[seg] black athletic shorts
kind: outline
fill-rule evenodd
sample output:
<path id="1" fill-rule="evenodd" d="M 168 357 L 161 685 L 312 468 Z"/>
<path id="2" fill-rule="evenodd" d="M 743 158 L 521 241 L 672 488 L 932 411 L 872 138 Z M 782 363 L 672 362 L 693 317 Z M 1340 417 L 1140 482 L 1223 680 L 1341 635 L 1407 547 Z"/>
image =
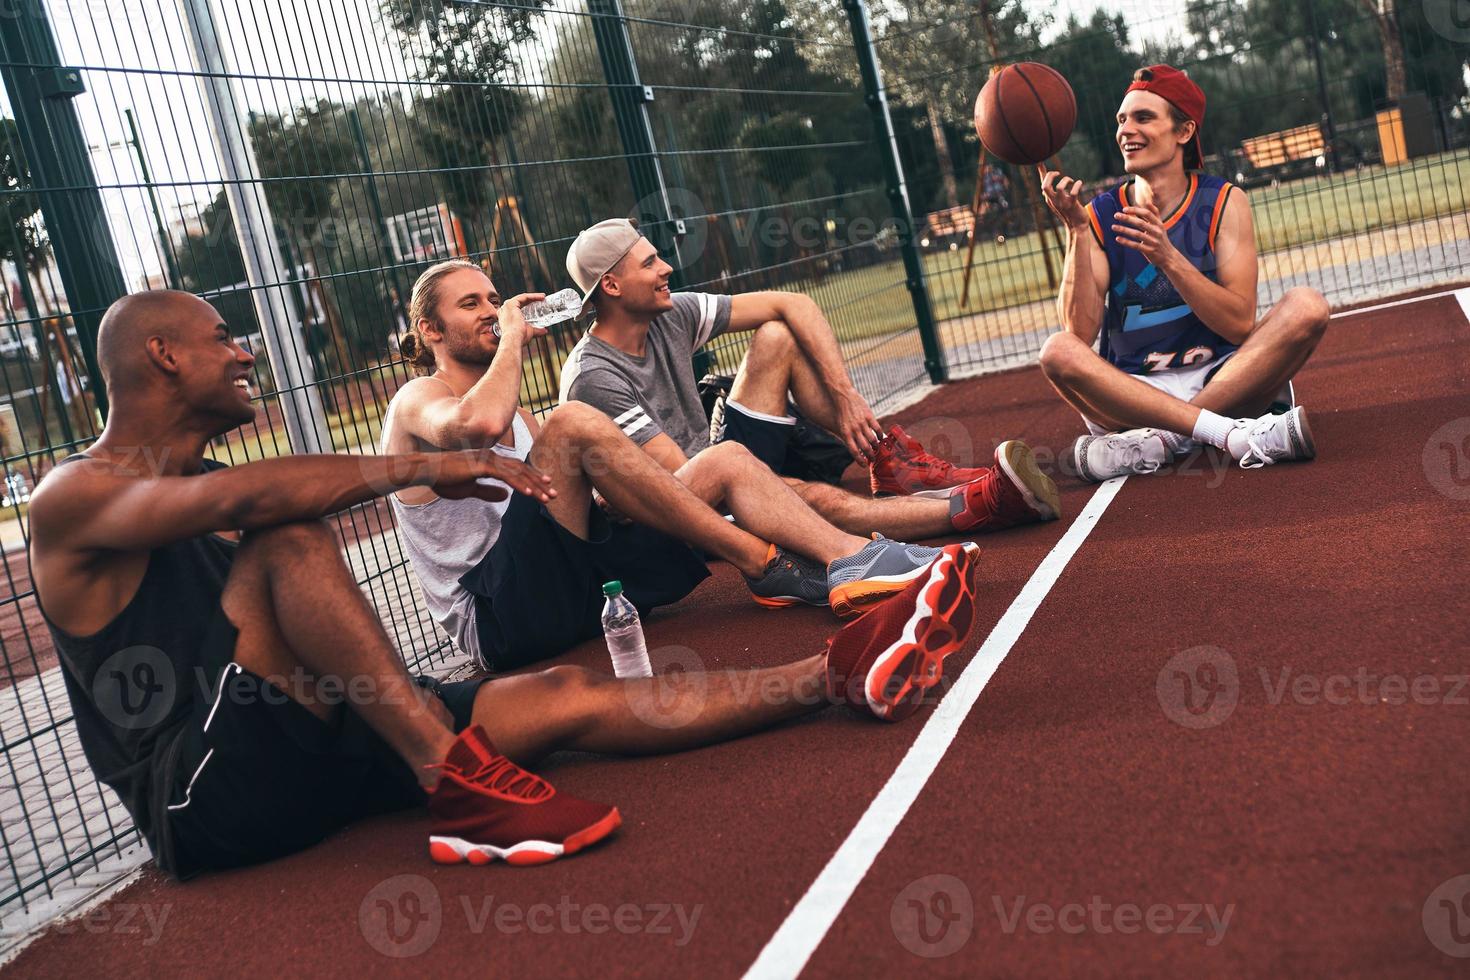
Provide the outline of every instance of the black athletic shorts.
<path id="1" fill-rule="evenodd" d="M 319 718 L 276 686 L 232 662 L 237 631 L 220 609 L 212 621 L 200 659 L 209 690 L 196 692 L 192 715 L 163 750 L 173 754 L 163 812 L 155 815 L 154 826 L 161 829 L 153 852 L 160 868 L 184 879 L 204 870 L 258 863 L 302 850 L 357 819 L 423 805 L 426 798 L 409 766 L 347 705 L 365 693 L 347 688 L 331 722 Z M 444 684 L 425 678 L 417 678 L 449 707 L 457 731 L 470 726 L 475 692 L 488 678 Z"/>
<path id="2" fill-rule="evenodd" d="M 740 443 L 775 472 L 780 473 L 785 463 L 788 445 L 795 430 L 795 419 L 777 419 L 773 417 L 755 413 L 731 402 L 726 398 L 723 407 L 723 427 L 713 443 L 731 441 Z"/>
<path id="3" fill-rule="evenodd" d="M 591 505 L 588 540 L 582 540 L 560 525 L 539 501 L 515 494 L 503 516 L 499 536 L 487 555 L 459 581 L 475 598 L 476 629 L 482 657 L 491 669 L 501 671 L 544 660 L 601 634 L 602 583 L 621 579 L 625 594 L 645 617 L 653 608 L 680 601 L 710 574 L 704 559 L 683 542 L 644 525 L 612 523 L 597 505 Z"/>

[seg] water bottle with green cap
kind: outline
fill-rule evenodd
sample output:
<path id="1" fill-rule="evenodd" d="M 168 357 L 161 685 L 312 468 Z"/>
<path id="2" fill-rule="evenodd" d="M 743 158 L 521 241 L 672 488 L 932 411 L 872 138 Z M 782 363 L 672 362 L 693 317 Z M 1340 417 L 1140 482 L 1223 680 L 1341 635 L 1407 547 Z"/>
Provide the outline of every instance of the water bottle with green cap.
<path id="1" fill-rule="evenodd" d="M 616 580 L 604 583 L 602 590 L 606 598 L 601 620 L 615 675 L 619 678 L 650 677 L 652 672 L 640 619 L 636 608 L 623 594 L 622 582 Z"/>

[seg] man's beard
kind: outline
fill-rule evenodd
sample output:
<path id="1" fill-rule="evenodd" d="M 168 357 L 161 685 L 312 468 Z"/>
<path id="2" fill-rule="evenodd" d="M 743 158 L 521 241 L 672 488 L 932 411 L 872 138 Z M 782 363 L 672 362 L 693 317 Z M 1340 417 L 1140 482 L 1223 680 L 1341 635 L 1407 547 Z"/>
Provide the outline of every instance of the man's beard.
<path id="1" fill-rule="evenodd" d="M 488 366 L 493 362 L 495 350 L 486 350 L 479 342 L 477 333 L 468 337 L 446 331 L 446 351 L 452 359 L 461 364 L 477 366 Z"/>

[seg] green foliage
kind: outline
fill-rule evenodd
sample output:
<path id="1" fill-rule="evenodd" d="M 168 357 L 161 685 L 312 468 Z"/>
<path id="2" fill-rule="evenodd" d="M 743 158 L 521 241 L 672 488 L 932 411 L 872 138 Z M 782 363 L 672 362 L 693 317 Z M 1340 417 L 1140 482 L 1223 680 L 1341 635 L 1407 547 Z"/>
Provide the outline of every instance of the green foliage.
<path id="1" fill-rule="evenodd" d="M 30 172 L 22 152 L 18 126 L 13 118 L 0 118 L 0 220 L 3 224 L 0 234 L 0 260 L 15 262 L 29 267 L 45 256 L 48 247 L 43 229 L 37 215 L 41 206 L 38 197 L 26 191 L 32 186 Z"/>

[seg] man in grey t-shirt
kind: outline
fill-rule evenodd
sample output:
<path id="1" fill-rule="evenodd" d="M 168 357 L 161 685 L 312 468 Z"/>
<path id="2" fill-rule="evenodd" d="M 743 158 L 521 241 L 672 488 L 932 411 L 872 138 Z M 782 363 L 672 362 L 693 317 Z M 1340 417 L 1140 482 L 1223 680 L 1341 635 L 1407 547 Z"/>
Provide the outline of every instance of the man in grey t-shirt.
<path id="1" fill-rule="evenodd" d="M 814 301 L 796 292 L 757 292 L 733 296 L 669 292 L 670 267 L 627 219 L 608 219 L 581 233 L 568 254 L 567 268 L 585 295 L 583 312 L 596 311 L 596 322 L 574 348 L 562 371 L 560 400 L 588 402 L 610 416 L 632 441 L 703 496 L 697 461 L 711 449 L 711 435 L 696 388 L 691 356 L 699 347 L 728 331 L 754 331 L 751 344 L 725 407 L 725 425 L 714 441 L 739 443 L 773 469 L 780 465 L 794 419 L 785 413 L 789 397 L 806 416 L 840 437 L 854 456 L 872 463 L 875 487 L 892 493 L 925 494 L 869 498 L 824 484 L 791 481 L 804 501 L 834 525 L 852 534 L 879 533 L 906 540 L 991 530 L 1058 517 L 1058 496 L 1052 481 L 1038 470 L 1029 448 L 1017 439 L 1000 444 L 994 467 L 963 470 L 909 448 L 900 429 L 885 437 L 872 411 L 851 383 L 831 328 Z M 902 447 L 913 454 L 896 469 L 895 455 Z"/>

